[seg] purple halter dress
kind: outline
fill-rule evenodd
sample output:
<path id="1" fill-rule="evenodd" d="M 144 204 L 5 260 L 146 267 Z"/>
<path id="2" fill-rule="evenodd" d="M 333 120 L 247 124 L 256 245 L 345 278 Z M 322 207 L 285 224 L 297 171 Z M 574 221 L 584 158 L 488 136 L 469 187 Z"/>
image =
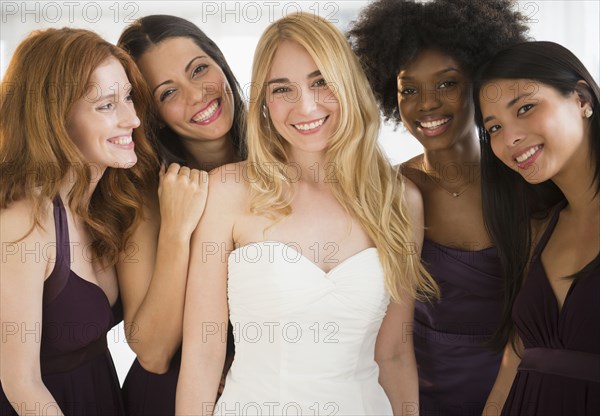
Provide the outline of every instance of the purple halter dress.
<path id="1" fill-rule="evenodd" d="M 119 383 L 113 362 L 107 346 L 107 332 L 122 319 L 119 300 L 112 308 L 102 288 L 81 278 L 70 270 L 70 243 L 65 209 L 60 199 L 56 198 L 53 202 L 57 244 L 56 249 L 57 255 L 54 269 L 44 283 L 41 334 L 40 359 L 42 380 L 66 416 L 119 416 L 124 415 Z M 13 416 L 17 415 L 0 386 L 0 416 Z M 37 409 L 21 409 L 23 414 L 56 414 L 55 406 L 39 404 Z"/>
<path id="2" fill-rule="evenodd" d="M 513 320 L 525 348 L 519 368 L 501 415 L 527 416 L 540 415 L 549 416 L 560 415 L 569 416 L 600 415 L 600 254 L 579 272 L 569 278 L 572 282 L 561 311 L 549 282 L 540 257 L 558 221 L 560 210 L 556 211 L 535 251 L 528 276 L 519 293 L 513 307 Z"/>

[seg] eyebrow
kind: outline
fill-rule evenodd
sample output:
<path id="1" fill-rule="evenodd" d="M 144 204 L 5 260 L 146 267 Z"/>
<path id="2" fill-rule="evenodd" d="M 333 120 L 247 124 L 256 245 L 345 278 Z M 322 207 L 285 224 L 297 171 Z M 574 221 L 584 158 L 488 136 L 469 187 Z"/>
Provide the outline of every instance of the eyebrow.
<path id="1" fill-rule="evenodd" d="M 448 67 L 448 68 L 443 69 L 434 73 L 433 75 L 436 76 L 444 74 L 448 72 L 452 72 L 453 71 L 458 72 L 460 71 L 456 68 L 452 67 Z M 398 79 L 406 80 L 410 80 L 415 79 L 411 76 L 399 76 Z"/>
<path id="2" fill-rule="evenodd" d="M 529 96 L 533 94 L 533 92 L 529 92 L 531 93 L 524 93 L 516 97 L 508 102 L 506 106 L 507 109 L 511 107 L 520 100 L 524 97 Z M 492 115 L 487 117 L 482 121 L 485 123 L 496 118 Z"/>
<path id="3" fill-rule="evenodd" d="M 191 59 L 185 67 L 183 72 L 187 73 L 192 65 L 197 59 L 206 58 L 208 57 L 204 55 L 200 55 L 195 57 Z M 154 94 L 158 88 L 166 84 L 172 83 L 174 81 L 170 80 L 166 80 L 156 86 L 152 91 L 152 95 L 154 95 Z"/>
<path id="4" fill-rule="evenodd" d="M 267 85 L 283 83 L 288 83 L 290 82 L 289 78 L 275 78 L 277 79 L 268 80 Z M 317 69 L 306 76 L 307 79 L 313 78 L 321 75 L 321 71 Z"/>
<path id="5" fill-rule="evenodd" d="M 92 101 L 91 102 L 95 103 L 109 99 L 113 99 L 114 101 L 118 95 L 118 93 L 114 92 L 112 93 L 103 95 L 97 98 Z M 132 87 L 130 83 L 129 86 L 125 89 L 124 93 L 126 94 L 130 94 L 132 90 Z"/>
<path id="6" fill-rule="evenodd" d="M 113 94 L 109 94 L 103 95 L 93 100 L 92 102 L 95 103 L 109 99 L 113 99 L 116 97 L 116 93 L 111 93 Z"/>

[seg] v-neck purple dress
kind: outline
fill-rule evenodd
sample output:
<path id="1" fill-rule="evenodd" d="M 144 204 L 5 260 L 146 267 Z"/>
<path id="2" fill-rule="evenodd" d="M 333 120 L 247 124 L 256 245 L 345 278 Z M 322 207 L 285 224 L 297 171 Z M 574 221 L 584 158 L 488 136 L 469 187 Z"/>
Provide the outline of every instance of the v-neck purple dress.
<path id="1" fill-rule="evenodd" d="M 112 359 L 107 346 L 107 332 L 123 318 L 119 300 L 112 308 L 102 288 L 81 278 L 70 269 L 70 243 L 65 209 L 60 199 L 56 198 L 53 202 L 56 233 L 56 262 L 53 270 L 44 283 L 40 347 L 40 360 L 42 380 L 66 416 L 119 416 L 124 415 L 119 383 Z M 37 404 L 38 408 L 20 408 L 22 414 L 56 414 L 55 405 Z M 17 415 L 0 386 L 0 416 L 13 416 Z M 31 337 L 40 335 L 39 329 L 29 332 L 27 336 Z"/>
<path id="2" fill-rule="evenodd" d="M 503 283 L 500 265 L 495 248 L 474 251 L 455 249 L 425 239 L 423 246 L 422 259 L 426 267 L 441 288 L 441 299 L 430 303 L 416 302 L 414 322 L 414 345 L 419 377 L 420 416 L 480 416 L 497 374 L 501 359 L 501 352 L 492 350 L 486 346 L 486 342 L 494 332 L 500 320 L 503 297 Z"/>
<path id="3" fill-rule="evenodd" d="M 534 253 L 528 276 L 515 301 L 512 316 L 525 350 L 514 381 L 501 415 L 527 416 L 532 415 L 562 415 L 567 416 L 600 415 L 600 254 L 577 274 L 570 278 L 572 282 L 561 311 L 549 282 L 540 257 L 558 221 L 560 210 L 556 211 Z"/>

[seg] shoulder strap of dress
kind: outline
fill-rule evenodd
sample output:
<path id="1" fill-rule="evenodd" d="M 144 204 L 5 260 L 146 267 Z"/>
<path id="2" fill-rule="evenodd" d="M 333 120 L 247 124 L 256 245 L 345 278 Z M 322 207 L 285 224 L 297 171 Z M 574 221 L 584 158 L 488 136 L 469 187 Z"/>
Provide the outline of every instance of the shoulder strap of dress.
<path id="1" fill-rule="evenodd" d="M 54 300 L 66 285 L 69 277 L 71 260 L 70 255 L 70 244 L 66 211 L 60 196 L 56 196 L 53 201 L 53 214 L 55 226 L 56 244 L 56 255 L 54 268 L 46 280 L 44 284 L 43 304 L 45 305 Z"/>
<path id="2" fill-rule="evenodd" d="M 66 211 L 60 196 L 58 196 L 53 200 L 54 208 L 54 217 L 56 233 L 57 247 L 57 255 L 60 254 L 65 260 L 67 264 L 70 264 L 70 243 L 68 225 Z"/>
<path id="3" fill-rule="evenodd" d="M 555 228 L 562 210 L 567 204 L 567 200 L 561 202 L 557 205 L 553 209 L 551 218 L 547 226 L 534 251 L 533 258 L 537 258 L 540 254 L 547 244 Z"/>

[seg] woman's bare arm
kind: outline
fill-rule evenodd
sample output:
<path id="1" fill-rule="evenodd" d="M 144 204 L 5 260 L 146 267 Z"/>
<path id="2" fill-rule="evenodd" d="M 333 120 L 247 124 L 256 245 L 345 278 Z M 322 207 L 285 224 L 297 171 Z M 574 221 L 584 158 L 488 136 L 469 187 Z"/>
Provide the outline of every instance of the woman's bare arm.
<path id="1" fill-rule="evenodd" d="M 27 233 L 32 223 L 31 218 L 32 204 L 25 201 L 20 201 L 0 212 L 0 235 L 2 243 L 2 260 L 0 264 L 0 321 L 2 336 L 0 343 L 0 379 L 4 393 L 19 415 L 40 414 L 63 414 L 55 400 L 42 381 L 40 365 L 40 350 L 42 331 L 42 303 L 45 277 L 49 275 L 54 266 L 55 248 L 55 229 L 53 221 L 45 221 L 43 230 L 37 226 L 24 240 L 16 241 Z M 50 220 L 52 210 L 48 208 Z"/>
<path id="2" fill-rule="evenodd" d="M 167 371 L 172 356 L 181 344 L 182 336 L 183 308 L 188 268 L 191 236 L 203 212 L 207 193 L 208 173 L 181 167 L 176 164 L 171 164 L 166 172 L 161 175 L 157 197 L 150 195 L 144 208 L 144 219 L 136 229 L 127 249 L 123 254 L 117 266 L 121 296 L 124 308 L 126 335 L 130 346 L 137 355 L 140 363 L 146 370 L 157 373 L 163 373 Z"/>

